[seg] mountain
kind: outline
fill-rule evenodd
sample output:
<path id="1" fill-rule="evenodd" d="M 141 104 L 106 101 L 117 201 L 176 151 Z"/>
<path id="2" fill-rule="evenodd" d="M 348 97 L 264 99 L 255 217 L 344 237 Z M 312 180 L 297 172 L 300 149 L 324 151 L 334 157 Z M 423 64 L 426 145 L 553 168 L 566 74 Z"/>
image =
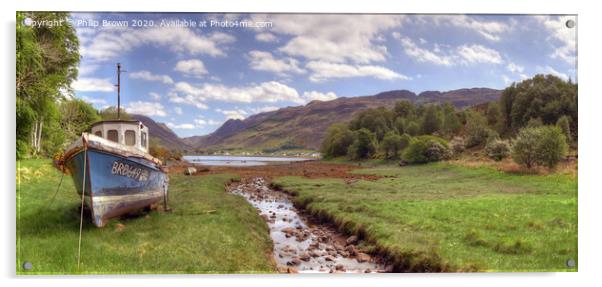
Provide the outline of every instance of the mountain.
<path id="1" fill-rule="evenodd" d="M 143 115 L 131 114 L 132 120 L 137 120 L 141 122 L 148 127 L 149 131 L 149 137 L 151 140 L 156 140 L 162 145 L 169 148 L 174 149 L 181 150 L 192 149 L 189 145 L 175 134 L 172 130 L 163 123 L 159 123 L 148 117 Z"/>
<path id="2" fill-rule="evenodd" d="M 260 113 L 249 117 L 243 120 L 228 120 L 218 129 L 209 135 L 189 137 L 181 140 L 187 145 L 196 149 L 251 148 L 264 148 L 293 147 L 318 149 L 328 127 L 333 123 L 349 121 L 356 114 L 365 109 L 381 107 L 392 107 L 398 100 L 408 100 L 419 103 L 439 102 L 437 103 L 449 102 L 459 108 L 463 108 L 488 102 L 498 100 L 501 94 L 500 90 L 484 88 L 454 90 L 445 92 L 433 91 L 426 91 L 417 95 L 411 91 L 399 90 L 383 92 L 372 96 L 344 97 L 329 101 L 313 101 L 304 106 L 287 107 L 275 111 Z"/>

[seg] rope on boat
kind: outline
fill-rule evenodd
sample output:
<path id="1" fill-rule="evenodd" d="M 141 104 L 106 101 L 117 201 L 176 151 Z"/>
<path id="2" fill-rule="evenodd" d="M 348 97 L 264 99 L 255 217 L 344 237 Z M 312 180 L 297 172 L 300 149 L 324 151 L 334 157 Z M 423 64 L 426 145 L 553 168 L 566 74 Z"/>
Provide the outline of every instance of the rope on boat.
<path id="1" fill-rule="evenodd" d="M 85 143 L 84 146 L 83 154 L 84 158 L 83 172 L 82 191 L 81 206 L 80 219 L 80 225 L 79 232 L 78 251 L 77 264 L 78 272 L 80 267 L 81 249 L 81 245 L 82 233 L 83 223 L 84 203 L 85 193 L 86 181 L 86 177 L 87 155 L 87 149 Z"/>
<path id="2" fill-rule="evenodd" d="M 49 203 L 47 208 L 50 208 L 54 201 L 59 191 L 62 184 L 63 178 L 65 174 L 64 172 L 63 172 L 56 190 L 54 194 Z"/>

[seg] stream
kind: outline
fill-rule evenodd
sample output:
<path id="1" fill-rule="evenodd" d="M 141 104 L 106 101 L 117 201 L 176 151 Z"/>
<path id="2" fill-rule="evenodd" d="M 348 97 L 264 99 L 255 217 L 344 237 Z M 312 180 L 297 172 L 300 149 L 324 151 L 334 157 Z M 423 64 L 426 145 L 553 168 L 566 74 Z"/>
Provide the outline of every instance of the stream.
<path id="1" fill-rule="evenodd" d="M 316 272 L 327 273 L 342 272 L 361 273 L 384 272 L 385 268 L 383 264 L 376 262 L 380 260 L 365 253 L 357 246 L 358 240 L 356 236 L 344 237 L 331 227 L 320 224 L 313 224 L 294 207 L 288 195 L 282 192 L 271 189 L 265 179 L 258 177 L 231 184 L 229 188 L 229 192 L 242 196 L 257 209 L 270 228 L 270 235 L 274 244 L 273 249 L 274 257 L 278 265 L 278 271 L 293 273 L 299 272 L 306 273 Z"/>

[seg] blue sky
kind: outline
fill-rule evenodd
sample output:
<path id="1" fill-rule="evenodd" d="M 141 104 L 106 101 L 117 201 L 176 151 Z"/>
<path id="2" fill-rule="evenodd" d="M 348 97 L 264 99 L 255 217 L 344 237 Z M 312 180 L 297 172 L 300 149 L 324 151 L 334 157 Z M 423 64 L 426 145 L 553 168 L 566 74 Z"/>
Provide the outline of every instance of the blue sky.
<path id="1" fill-rule="evenodd" d="M 554 74 L 565 79 L 576 79 L 576 29 L 568 29 L 564 23 L 575 16 L 437 15 L 368 15 L 262 14 L 110 13 L 72 13 L 72 19 L 80 40 L 81 59 L 79 78 L 72 86 L 75 96 L 90 102 L 99 109 L 116 104 L 116 78 L 115 65 L 118 61 L 127 72 L 122 75 L 122 106 L 132 113 L 144 114 L 166 124 L 182 137 L 207 134 L 213 131 L 229 118 L 244 118 L 256 113 L 288 106 L 303 105 L 310 101 L 367 95 L 394 89 L 406 89 L 417 93 L 428 90 L 446 91 L 459 88 L 486 87 L 502 89 L 511 83 L 541 73 Z M 134 23 L 147 26 L 134 28 Z M 197 26 L 185 25 L 185 20 Z"/>

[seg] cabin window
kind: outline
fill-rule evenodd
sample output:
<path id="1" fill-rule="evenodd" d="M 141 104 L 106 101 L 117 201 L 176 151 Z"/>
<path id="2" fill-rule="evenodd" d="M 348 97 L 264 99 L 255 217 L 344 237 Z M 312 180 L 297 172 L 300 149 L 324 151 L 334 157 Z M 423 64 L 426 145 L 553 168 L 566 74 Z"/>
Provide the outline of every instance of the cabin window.
<path id="1" fill-rule="evenodd" d="M 100 131 L 96 131 L 94 134 L 99 137 L 102 137 L 102 131 L 98 130 Z"/>
<path id="2" fill-rule="evenodd" d="M 114 142 L 118 142 L 118 131 L 113 129 L 114 130 L 109 130 L 107 133 L 107 139 Z"/>
<path id="3" fill-rule="evenodd" d="M 147 136 L 146 132 L 141 132 L 141 143 L 142 147 L 146 148 L 147 146 Z"/>
<path id="4" fill-rule="evenodd" d="M 136 143 L 136 132 L 132 130 L 126 130 L 125 133 L 125 144 L 129 146 L 134 146 Z"/>

